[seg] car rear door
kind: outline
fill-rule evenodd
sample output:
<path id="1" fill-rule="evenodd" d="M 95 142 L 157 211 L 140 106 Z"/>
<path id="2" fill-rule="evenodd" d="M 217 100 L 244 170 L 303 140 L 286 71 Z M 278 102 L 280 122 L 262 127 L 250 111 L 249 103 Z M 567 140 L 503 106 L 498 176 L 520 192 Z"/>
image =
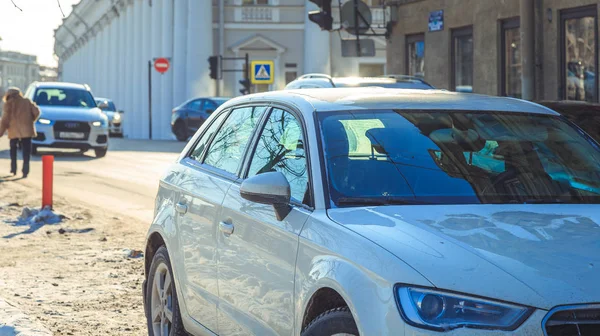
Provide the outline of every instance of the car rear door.
<path id="1" fill-rule="evenodd" d="M 284 220 L 278 221 L 272 206 L 250 202 L 240 197 L 240 183 L 234 183 L 228 190 L 219 219 L 219 232 L 217 232 L 218 253 L 219 290 L 220 300 L 218 316 L 220 333 L 224 335 L 292 335 L 294 328 L 294 276 L 299 234 L 311 211 L 311 196 L 302 122 L 295 114 L 280 108 L 273 108 L 265 122 L 259 137 L 255 141 L 256 145 L 247 159 L 247 177 L 270 171 L 280 171 L 285 175 L 291 186 L 293 209 Z"/>
<path id="2" fill-rule="evenodd" d="M 218 301 L 218 286 L 216 237 L 218 230 L 218 217 L 221 211 L 221 204 L 230 186 L 239 179 L 239 171 L 242 165 L 243 156 L 258 123 L 266 110 L 266 106 L 233 108 L 227 116 L 219 115 L 213 120 L 222 125 L 217 129 L 212 127 L 213 123 L 207 128 L 210 138 L 206 142 L 203 135 L 188 158 L 183 161 L 189 167 L 180 184 L 182 191 L 180 201 L 175 207 L 180 210 L 180 243 L 185 272 L 183 281 L 186 285 L 184 289 L 184 295 L 189 315 L 214 332 L 218 332 L 216 309 Z"/>

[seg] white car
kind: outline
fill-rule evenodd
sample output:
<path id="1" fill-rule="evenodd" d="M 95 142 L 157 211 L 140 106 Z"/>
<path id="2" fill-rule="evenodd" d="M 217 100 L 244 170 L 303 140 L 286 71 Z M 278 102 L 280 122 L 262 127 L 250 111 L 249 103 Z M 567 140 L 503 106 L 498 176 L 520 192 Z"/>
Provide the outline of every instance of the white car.
<path id="1" fill-rule="evenodd" d="M 45 82 L 37 82 L 30 85 L 26 92 L 25 96 L 37 104 L 41 110 L 41 114 L 35 126 L 37 131 L 37 137 L 32 140 L 33 151 L 34 155 L 39 147 L 48 148 L 76 149 L 82 152 L 93 149 L 97 157 L 104 157 L 108 149 L 108 118 L 97 106 L 89 87 L 81 84 Z"/>
<path id="2" fill-rule="evenodd" d="M 115 105 L 112 100 L 107 98 L 95 97 L 96 105 L 101 109 L 104 114 L 106 114 L 109 122 L 109 135 L 114 136 L 123 137 L 123 111 L 117 110 Z"/>
<path id="3" fill-rule="evenodd" d="M 333 77 L 323 74 L 306 74 L 287 84 L 285 90 L 324 88 L 339 88 L 362 87 L 375 87 L 403 89 L 415 89 L 430 90 L 435 88 L 422 79 L 417 77 L 392 75 L 379 77 Z"/>
<path id="4" fill-rule="evenodd" d="M 208 118 L 160 182 L 154 218 L 148 233 L 145 257 L 144 299 L 149 335 L 321 335 L 497 336 L 502 335 L 600 335 L 600 145 L 557 113 L 540 105 L 516 99 L 439 91 L 362 88 L 282 91 L 243 96 L 226 102 Z"/>

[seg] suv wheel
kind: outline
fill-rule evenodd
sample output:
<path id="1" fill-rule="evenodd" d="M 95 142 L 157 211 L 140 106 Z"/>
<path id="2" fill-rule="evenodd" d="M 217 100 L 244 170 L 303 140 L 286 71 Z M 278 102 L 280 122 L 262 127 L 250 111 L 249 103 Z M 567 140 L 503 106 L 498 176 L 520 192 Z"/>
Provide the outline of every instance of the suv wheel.
<path id="1" fill-rule="evenodd" d="M 311 322 L 310 322 L 301 335 L 304 336 L 324 336 L 341 335 L 358 336 L 359 334 L 356 324 L 348 307 L 339 307 L 327 311 L 318 316 Z"/>
<path id="2" fill-rule="evenodd" d="M 94 150 L 97 158 L 101 158 L 106 156 L 108 148 L 98 148 Z"/>
<path id="3" fill-rule="evenodd" d="M 178 141 L 187 141 L 188 137 L 188 133 L 187 128 L 184 122 L 180 120 L 179 120 L 175 123 L 174 128 L 174 133 Z"/>
<path id="4" fill-rule="evenodd" d="M 148 275 L 146 290 L 146 295 L 145 310 L 147 319 L 148 333 L 151 336 L 182 336 L 187 335 L 184 329 L 179 309 L 174 279 L 168 252 L 165 246 L 161 246 L 154 256 L 152 262 Z"/>

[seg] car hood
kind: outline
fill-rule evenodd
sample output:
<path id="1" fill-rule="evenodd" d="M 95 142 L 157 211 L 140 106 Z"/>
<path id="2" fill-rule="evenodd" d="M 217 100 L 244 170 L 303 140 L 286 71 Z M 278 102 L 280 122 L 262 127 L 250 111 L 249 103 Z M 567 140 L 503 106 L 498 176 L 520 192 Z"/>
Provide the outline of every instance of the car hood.
<path id="1" fill-rule="evenodd" d="M 327 211 L 330 218 L 373 241 L 410 265 L 438 288 L 505 300 L 545 309 L 564 304 L 600 302 L 600 205 L 578 205 L 556 204 L 552 205 L 506 205 L 392 206 L 334 209 Z"/>
<path id="2" fill-rule="evenodd" d="M 64 120 L 87 121 L 96 121 L 102 119 L 104 115 L 99 108 L 82 108 L 76 107 L 54 106 L 40 106 L 41 113 L 40 118 L 52 120 Z"/>

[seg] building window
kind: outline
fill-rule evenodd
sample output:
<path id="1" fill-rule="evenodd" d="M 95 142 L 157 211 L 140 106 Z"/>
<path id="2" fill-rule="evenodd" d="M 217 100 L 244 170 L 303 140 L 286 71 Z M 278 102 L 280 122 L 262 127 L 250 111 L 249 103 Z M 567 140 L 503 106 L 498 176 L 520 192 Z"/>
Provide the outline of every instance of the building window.
<path id="1" fill-rule="evenodd" d="M 464 92 L 473 92 L 473 32 L 472 27 L 466 27 L 452 30 L 452 67 L 451 86 L 455 91 Z"/>
<path id="2" fill-rule="evenodd" d="M 569 100 L 590 101 L 598 102 L 598 80 L 597 73 L 598 63 L 597 48 L 598 40 L 597 17 L 597 11 L 596 6 L 579 8 L 561 11 L 561 68 L 562 98 Z"/>
<path id="3" fill-rule="evenodd" d="M 297 78 L 297 71 L 286 71 L 285 74 L 285 79 L 286 85 L 293 81 Z"/>
<path id="4" fill-rule="evenodd" d="M 411 76 L 424 77 L 424 55 L 425 51 L 424 34 L 419 34 L 415 35 L 411 35 L 406 37 L 406 64 L 407 74 Z"/>
<path id="5" fill-rule="evenodd" d="M 519 18 L 515 18 L 502 21 L 501 26 L 502 29 L 501 34 L 501 95 L 519 98 L 522 98 L 521 77 L 522 72 L 521 59 L 521 50 L 520 29 Z"/>
<path id="6" fill-rule="evenodd" d="M 359 64 L 359 76 L 364 77 L 374 77 L 381 76 L 385 74 L 385 71 L 384 64 L 366 64 L 363 63 Z"/>

